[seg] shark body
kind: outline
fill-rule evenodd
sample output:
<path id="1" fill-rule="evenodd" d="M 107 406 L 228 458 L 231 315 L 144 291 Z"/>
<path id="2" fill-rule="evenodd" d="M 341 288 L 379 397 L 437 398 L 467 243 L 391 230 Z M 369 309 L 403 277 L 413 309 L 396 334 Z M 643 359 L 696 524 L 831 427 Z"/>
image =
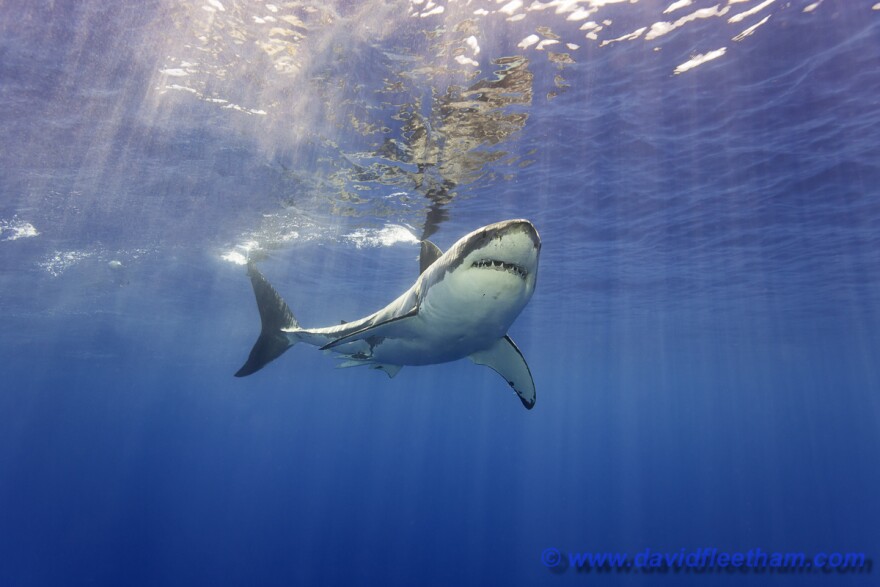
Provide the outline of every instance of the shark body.
<path id="1" fill-rule="evenodd" d="M 536 399 L 534 382 L 524 357 L 506 332 L 531 298 L 535 288 L 541 240 L 531 221 L 518 219 L 505 221 L 482 227 L 463 237 L 444 254 L 431 241 L 422 241 L 419 277 L 409 289 L 381 310 L 355 321 L 322 328 L 302 328 L 282 298 L 251 262 L 248 268 L 262 323 L 262 331 L 246 362 L 235 375 L 239 378 L 254 373 L 301 341 L 337 353 L 347 359 L 341 366 L 370 366 L 394 377 L 403 366 L 437 364 L 467 357 L 498 372 L 515 391 L 526 408 L 531 409 Z"/>

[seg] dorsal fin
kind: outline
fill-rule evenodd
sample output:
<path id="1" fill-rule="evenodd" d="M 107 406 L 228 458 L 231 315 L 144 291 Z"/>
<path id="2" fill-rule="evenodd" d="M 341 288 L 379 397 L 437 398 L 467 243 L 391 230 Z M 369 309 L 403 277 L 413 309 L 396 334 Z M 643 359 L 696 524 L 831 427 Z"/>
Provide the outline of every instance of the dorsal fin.
<path id="1" fill-rule="evenodd" d="M 422 273 L 440 257 L 444 253 L 434 244 L 428 240 L 421 241 L 420 262 L 420 274 Z"/>

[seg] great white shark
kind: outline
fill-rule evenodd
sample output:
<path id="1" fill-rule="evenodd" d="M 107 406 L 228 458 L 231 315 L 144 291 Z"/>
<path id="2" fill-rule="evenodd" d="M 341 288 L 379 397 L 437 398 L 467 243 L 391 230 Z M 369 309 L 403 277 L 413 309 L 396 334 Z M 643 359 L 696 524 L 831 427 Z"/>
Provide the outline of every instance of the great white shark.
<path id="1" fill-rule="evenodd" d="M 248 269 L 262 324 L 262 330 L 245 363 L 234 376 L 241 377 L 255 373 L 295 344 L 302 342 L 340 354 L 347 359 L 340 367 L 370 366 L 394 377 L 403 366 L 437 364 L 469 357 L 473 362 L 493 368 L 513 388 L 525 407 L 530 410 L 536 402 L 535 386 L 528 366 L 521 352 L 506 332 L 529 301 L 535 289 L 541 242 L 535 227 L 528 220 L 516 219 L 487 225 L 464 236 L 445 253 L 427 239 L 421 243 L 420 276 L 410 288 L 384 308 L 359 320 L 321 328 L 302 328 L 283 299 L 250 261 Z"/>

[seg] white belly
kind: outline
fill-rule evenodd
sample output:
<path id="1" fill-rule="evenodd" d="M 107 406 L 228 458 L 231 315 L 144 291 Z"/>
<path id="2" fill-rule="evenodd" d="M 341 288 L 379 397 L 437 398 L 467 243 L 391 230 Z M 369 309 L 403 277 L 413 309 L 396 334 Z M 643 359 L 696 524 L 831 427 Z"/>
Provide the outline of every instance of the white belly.
<path id="1" fill-rule="evenodd" d="M 460 359 L 487 348 L 506 334 L 510 326 L 528 301 L 531 292 L 527 291 L 523 281 L 507 273 L 488 271 L 472 271 L 455 277 L 451 276 L 432 287 L 421 303 L 418 316 L 408 321 L 392 336 L 386 336 L 371 349 L 374 362 L 398 365 L 420 365 L 440 363 Z"/>

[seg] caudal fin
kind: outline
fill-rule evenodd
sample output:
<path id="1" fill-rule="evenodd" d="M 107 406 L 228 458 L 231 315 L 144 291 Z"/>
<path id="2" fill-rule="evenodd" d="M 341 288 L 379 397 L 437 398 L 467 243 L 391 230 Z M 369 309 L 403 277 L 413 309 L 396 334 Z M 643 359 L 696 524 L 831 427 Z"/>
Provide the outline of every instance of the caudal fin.
<path id="1" fill-rule="evenodd" d="M 258 339 L 254 345 L 246 362 L 234 375 L 242 378 L 259 370 L 282 354 L 295 343 L 282 329 L 289 328 L 298 328 L 298 323 L 286 303 L 266 279 L 251 261 L 248 265 L 248 271 L 254 291 L 261 320 L 262 329 Z"/>

